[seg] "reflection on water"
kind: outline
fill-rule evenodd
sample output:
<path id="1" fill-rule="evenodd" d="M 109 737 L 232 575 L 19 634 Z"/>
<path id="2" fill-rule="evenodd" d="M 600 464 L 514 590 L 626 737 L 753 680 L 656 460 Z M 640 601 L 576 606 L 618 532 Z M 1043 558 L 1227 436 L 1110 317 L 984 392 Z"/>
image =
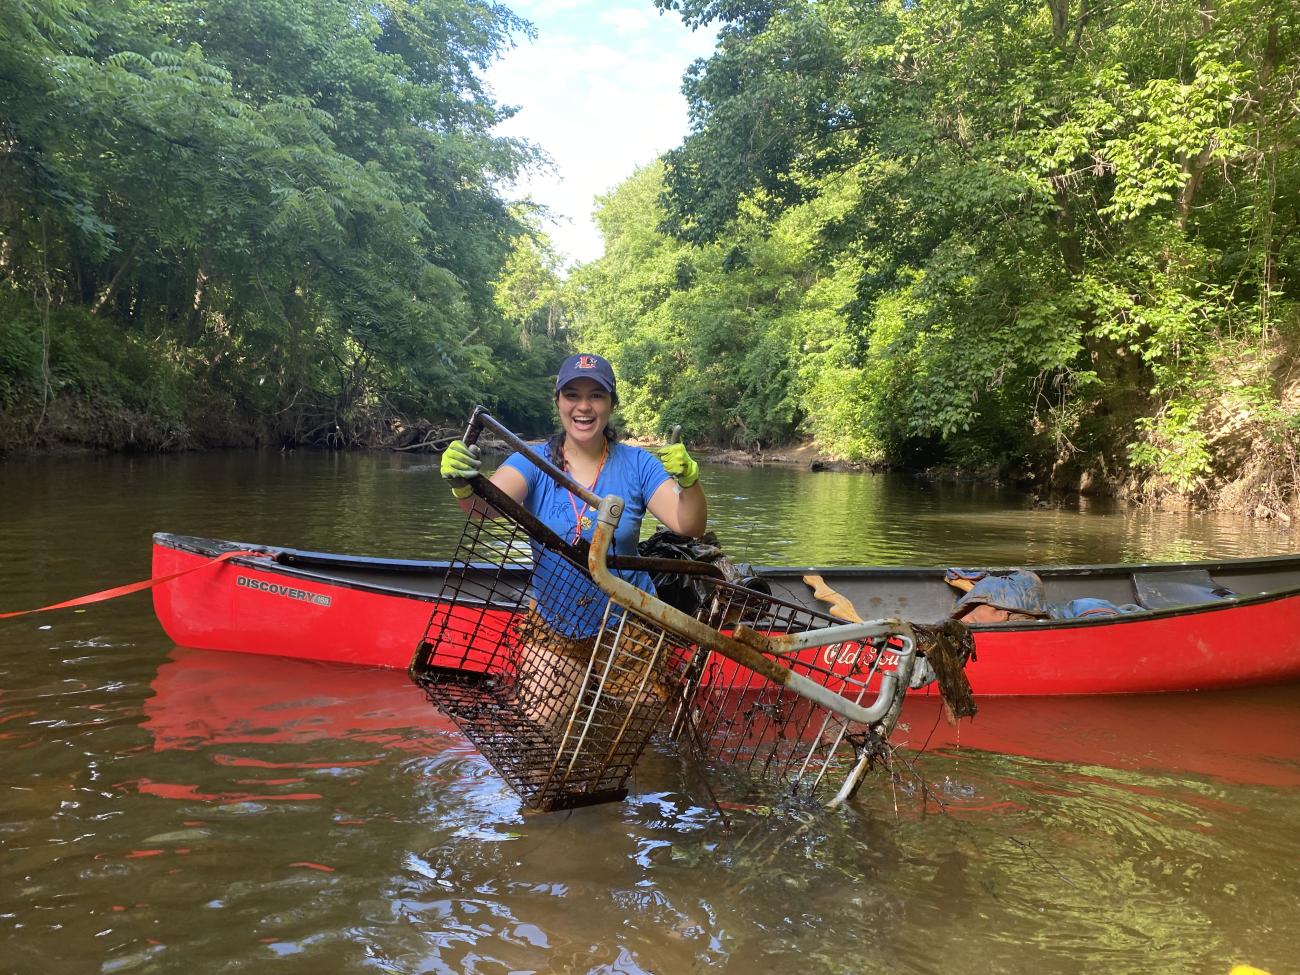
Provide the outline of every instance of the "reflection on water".
<path id="1" fill-rule="evenodd" d="M 322 971 L 327 972 L 675 971 L 798 972 L 1226 972 L 1236 961 L 1287 972 L 1300 952 L 1294 921 L 1300 907 L 1300 687 L 1136 700 L 986 701 L 976 722 L 949 729 L 928 699 L 908 702 L 893 776 L 878 774 L 842 814 L 755 805 L 729 808 L 730 830 L 708 800 L 693 763 L 665 750 L 649 755 L 625 804 L 544 816 L 525 815 L 511 792 L 401 674 L 172 648 L 154 622 L 146 597 L 0 623 L 0 861 L 4 972 Z M 148 533 L 159 530 L 400 556 L 446 555 L 460 530 L 457 514 L 427 461 L 403 456 L 228 454 L 172 458 L 77 458 L 0 464 L 0 610 L 35 605 L 148 575 Z M 736 558 L 771 563 L 1055 563 L 1253 555 L 1287 550 L 1292 540 L 1273 527 L 1225 517 L 1140 512 L 1094 504 L 1041 510 L 1016 494 L 879 477 L 712 468 L 705 472 L 716 527 Z"/>
<path id="2" fill-rule="evenodd" d="M 1044 508 L 1022 493 L 984 485 L 931 483 L 901 476 L 840 473 L 809 474 L 782 468 L 744 469 L 707 467 L 704 480 L 711 507 L 711 523 L 728 549 L 744 560 L 762 564 L 875 565 L 1027 565 L 1162 561 L 1272 554 L 1290 551 L 1295 541 L 1274 524 L 1236 516 L 1146 511 L 1096 499 L 1074 498 Z"/>
<path id="3" fill-rule="evenodd" d="M 24 553 L 24 570 L 12 583 L 52 582 L 63 572 L 108 583 L 121 579 L 121 567 L 148 568 L 148 549 L 141 539 L 156 530 L 316 549 L 417 558 L 449 556 L 459 533 L 462 516 L 428 460 L 399 454 L 217 453 L 190 456 L 41 459 L 0 465 L 0 493 L 7 511 L 0 528 L 0 553 Z M 1037 507 L 1028 496 L 1008 489 L 969 484 L 937 484 L 897 475 L 810 473 L 787 468 L 739 468 L 704 465 L 702 478 L 709 497 L 711 525 L 735 559 L 762 564 L 998 564 L 1015 565 L 1179 560 L 1271 554 L 1292 550 L 1296 540 L 1275 523 L 1230 515 L 1146 511 L 1086 497 L 1064 500 L 1054 507 Z M 87 561 L 82 549 L 47 543 L 89 529 L 108 557 Z M 35 599 L 50 590 L 28 590 Z"/>

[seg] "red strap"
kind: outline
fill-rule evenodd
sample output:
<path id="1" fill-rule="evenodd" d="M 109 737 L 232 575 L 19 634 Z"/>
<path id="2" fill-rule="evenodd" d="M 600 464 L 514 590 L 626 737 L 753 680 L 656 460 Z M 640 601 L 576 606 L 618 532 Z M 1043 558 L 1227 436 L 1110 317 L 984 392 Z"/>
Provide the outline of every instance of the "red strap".
<path id="1" fill-rule="evenodd" d="M 270 558 L 267 552 L 243 551 L 229 551 L 213 559 L 195 566 L 168 575 L 105 590 L 36 609 L 6 613 L 0 613 L 0 619 L 7 619 L 31 614 L 101 602 L 151 588 L 192 572 L 219 564 L 235 557 L 242 556 Z"/>

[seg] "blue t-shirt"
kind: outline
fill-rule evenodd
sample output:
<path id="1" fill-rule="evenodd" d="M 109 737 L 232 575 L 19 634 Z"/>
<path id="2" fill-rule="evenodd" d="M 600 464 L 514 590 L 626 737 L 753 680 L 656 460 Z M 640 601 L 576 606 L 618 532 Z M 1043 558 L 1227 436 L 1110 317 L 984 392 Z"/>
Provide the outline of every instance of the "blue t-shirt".
<path id="1" fill-rule="evenodd" d="M 580 638 L 592 635 L 599 627 L 607 599 L 584 573 L 580 574 L 559 556 L 534 544 L 533 594 L 540 614 L 551 626 L 567 636 Z M 614 442 L 592 490 L 597 496 L 618 495 L 626 504 L 616 529 L 609 555 L 635 555 L 648 500 L 670 476 L 656 456 L 641 448 Z M 524 478 L 527 486 L 524 507 L 564 540 L 573 543 L 579 532 L 578 520 L 585 514 L 591 523 L 580 535 L 590 542 L 598 513 L 560 487 L 518 452 L 507 458 L 503 466 L 514 467 Z M 649 574 L 643 571 L 615 570 L 617 575 L 649 593 L 655 592 Z"/>

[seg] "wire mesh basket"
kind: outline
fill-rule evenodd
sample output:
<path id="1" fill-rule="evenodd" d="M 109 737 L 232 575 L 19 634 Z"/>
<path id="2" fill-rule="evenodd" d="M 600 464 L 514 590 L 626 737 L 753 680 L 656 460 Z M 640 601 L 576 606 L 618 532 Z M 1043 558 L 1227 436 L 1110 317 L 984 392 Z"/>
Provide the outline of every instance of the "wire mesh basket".
<path id="1" fill-rule="evenodd" d="M 676 707 L 695 649 L 673 640 L 664 628 L 611 601 L 594 584 L 567 544 L 554 537 L 549 548 L 512 518 L 469 519 L 413 667 L 414 678 L 530 806 L 545 811 L 623 799 L 628 776 L 668 706 Z"/>
<path id="2" fill-rule="evenodd" d="M 545 811 L 623 799 L 629 774 L 666 711 L 677 706 L 698 649 L 661 625 L 611 598 L 594 583 L 588 564 L 589 543 L 564 540 L 483 477 L 470 482 L 477 498 L 411 667 L 412 676 L 530 806 Z M 536 465 L 577 495 L 599 501 L 535 453 L 484 412 L 477 409 L 465 436 L 472 443 L 484 425 L 530 456 Z M 700 572 L 712 569 L 667 560 L 623 558 L 623 568 Z"/>
<path id="3" fill-rule="evenodd" d="M 712 760 L 712 773 L 724 776 L 733 787 L 745 790 L 752 782 L 777 783 L 786 794 L 810 798 L 833 790 L 839 802 L 853 793 L 871 763 L 885 754 L 887 733 L 897 719 L 902 693 L 890 696 L 891 706 L 873 722 L 856 722 L 715 652 L 700 660 L 673 721 L 673 736 L 687 741 Z M 712 599 L 699 613 L 705 624 L 724 633 L 758 634 L 766 638 L 803 635 L 808 646 L 782 653 L 769 646 L 764 656 L 859 707 L 879 692 L 884 675 L 897 682 L 900 662 L 910 656 L 913 640 L 905 624 L 878 626 L 845 638 L 844 621 L 810 608 L 726 582 L 711 583 Z M 825 631 L 828 639 L 818 642 L 817 631 Z"/>
<path id="4" fill-rule="evenodd" d="M 621 568 L 711 574 L 713 568 L 699 563 L 611 556 L 609 550 L 623 504 L 617 497 L 598 498 L 534 452 L 479 408 L 464 437 L 471 444 L 487 426 L 568 491 L 599 511 L 592 540 L 565 541 L 482 476 L 471 480 L 475 500 L 428 625 L 411 664 L 410 674 L 530 806 L 545 811 L 622 799 L 632 770 L 664 715 L 672 714 L 672 730 L 704 748 L 705 753 L 747 775 L 779 779 L 797 794 L 813 794 L 829 780 L 839 780 L 836 802 L 852 792 L 898 713 L 914 659 L 911 629 L 899 621 L 845 624 L 825 614 L 714 579 L 711 598 L 697 616 L 687 616 L 618 575 Z M 883 652 L 891 638 L 896 650 Z"/>

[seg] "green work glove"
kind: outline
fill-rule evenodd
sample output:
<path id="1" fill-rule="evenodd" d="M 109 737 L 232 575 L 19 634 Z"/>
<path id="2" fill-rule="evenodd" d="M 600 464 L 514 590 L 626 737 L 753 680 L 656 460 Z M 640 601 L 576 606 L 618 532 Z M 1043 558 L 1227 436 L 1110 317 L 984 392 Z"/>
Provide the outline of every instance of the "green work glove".
<path id="1" fill-rule="evenodd" d="M 699 468 L 698 463 L 692 459 L 682 443 L 674 443 L 659 449 L 656 454 L 669 474 L 673 476 L 683 489 L 692 487 L 698 480 Z"/>
<path id="2" fill-rule="evenodd" d="M 458 439 L 452 441 L 443 452 L 441 460 L 440 473 L 444 479 L 465 481 L 481 475 L 478 445 L 468 446 L 462 441 Z M 460 500 L 468 497 L 474 492 L 468 484 L 452 484 L 452 494 Z"/>

